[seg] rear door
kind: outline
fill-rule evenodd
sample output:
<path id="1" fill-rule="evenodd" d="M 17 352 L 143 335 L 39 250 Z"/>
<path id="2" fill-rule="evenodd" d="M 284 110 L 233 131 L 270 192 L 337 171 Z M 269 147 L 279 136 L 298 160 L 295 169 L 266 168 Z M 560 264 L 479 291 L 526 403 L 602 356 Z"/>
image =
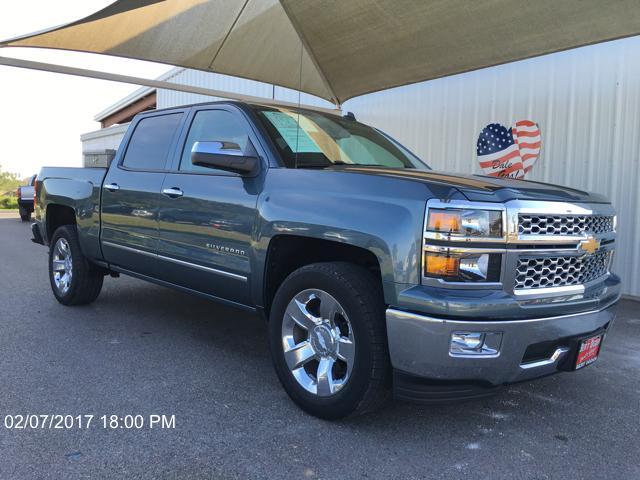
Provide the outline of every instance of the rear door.
<path id="1" fill-rule="evenodd" d="M 154 257 L 157 249 L 158 237 L 158 215 L 163 181 L 175 148 L 185 114 L 185 110 L 173 110 L 145 116 L 135 120 L 121 146 L 124 151 L 120 152 L 109 170 L 103 184 L 101 208 L 101 218 L 102 222 L 101 239 L 104 258 L 108 262 L 138 273 L 155 276 L 157 272 L 157 262 Z"/>
<path id="2" fill-rule="evenodd" d="M 159 219 L 159 234 L 158 253 L 160 262 L 167 266 L 159 272 L 164 280 L 198 291 L 243 304 L 250 304 L 249 280 L 252 231 L 256 220 L 256 202 L 262 187 L 262 174 L 254 178 L 247 178 L 235 173 L 192 165 L 191 160 L 191 148 L 196 141 L 227 141 L 237 143 L 244 149 L 250 140 L 254 146 L 259 144 L 249 122 L 233 106 L 213 105 L 206 107 L 194 108 L 189 116 L 176 153 L 173 168 L 165 177 Z"/>

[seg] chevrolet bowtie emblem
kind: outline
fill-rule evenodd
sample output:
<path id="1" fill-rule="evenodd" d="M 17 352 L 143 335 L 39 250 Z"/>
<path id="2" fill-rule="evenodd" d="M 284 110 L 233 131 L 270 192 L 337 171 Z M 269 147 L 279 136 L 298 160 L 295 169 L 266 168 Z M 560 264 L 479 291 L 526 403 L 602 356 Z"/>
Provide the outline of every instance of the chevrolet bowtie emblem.
<path id="1" fill-rule="evenodd" d="M 600 241 L 594 237 L 590 237 L 584 240 L 579 243 L 579 248 L 586 253 L 591 254 L 595 253 L 600 246 Z"/>

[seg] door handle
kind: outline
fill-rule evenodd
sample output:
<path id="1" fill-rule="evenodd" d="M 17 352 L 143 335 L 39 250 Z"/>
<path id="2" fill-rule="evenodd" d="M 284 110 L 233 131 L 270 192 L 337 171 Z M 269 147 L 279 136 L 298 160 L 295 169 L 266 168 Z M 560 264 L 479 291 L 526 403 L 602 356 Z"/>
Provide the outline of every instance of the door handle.
<path id="1" fill-rule="evenodd" d="M 183 196 L 183 192 L 180 188 L 176 187 L 172 187 L 170 188 L 166 188 L 162 190 L 162 193 L 167 196 L 171 198 L 177 198 Z"/>
<path id="2" fill-rule="evenodd" d="M 114 192 L 120 189 L 119 185 L 115 183 L 110 183 L 112 184 L 108 184 L 104 185 L 104 188 L 111 192 Z"/>

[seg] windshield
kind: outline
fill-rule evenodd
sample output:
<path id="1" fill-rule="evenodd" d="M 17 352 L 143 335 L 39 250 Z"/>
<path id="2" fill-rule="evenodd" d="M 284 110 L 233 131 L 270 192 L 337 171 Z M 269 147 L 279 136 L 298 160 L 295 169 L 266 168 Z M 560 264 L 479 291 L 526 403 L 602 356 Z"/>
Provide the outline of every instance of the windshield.
<path id="1" fill-rule="evenodd" d="M 259 106 L 254 107 L 259 117 L 275 144 L 286 166 L 290 168 L 323 168 L 339 165 L 370 166 L 394 168 L 409 168 L 428 169 L 427 165 L 405 148 L 386 135 L 373 128 L 348 118 L 305 110 L 292 110 Z"/>

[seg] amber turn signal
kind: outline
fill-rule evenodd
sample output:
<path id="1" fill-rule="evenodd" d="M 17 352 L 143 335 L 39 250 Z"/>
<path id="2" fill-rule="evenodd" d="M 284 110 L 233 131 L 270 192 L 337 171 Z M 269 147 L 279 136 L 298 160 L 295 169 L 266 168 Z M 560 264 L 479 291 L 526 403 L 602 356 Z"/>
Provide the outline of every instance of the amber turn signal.
<path id="1" fill-rule="evenodd" d="M 460 258 L 435 254 L 425 254 L 425 270 L 427 275 L 435 277 L 457 277 L 459 273 Z"/>

